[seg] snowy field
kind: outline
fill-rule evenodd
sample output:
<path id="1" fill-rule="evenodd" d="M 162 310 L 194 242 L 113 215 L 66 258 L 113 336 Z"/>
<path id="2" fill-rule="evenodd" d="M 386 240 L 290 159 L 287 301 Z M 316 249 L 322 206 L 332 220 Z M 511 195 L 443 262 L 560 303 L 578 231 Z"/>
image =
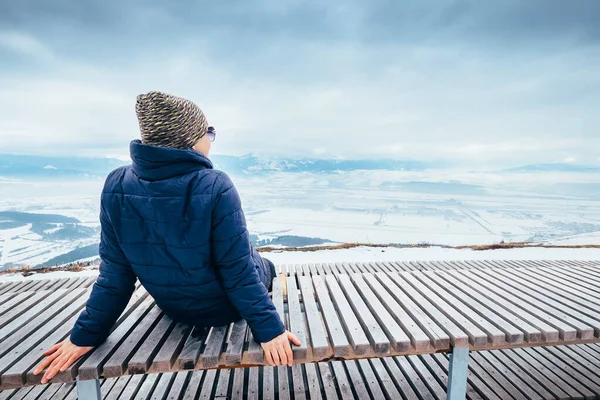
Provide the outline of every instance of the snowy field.
<path id="1" fill-rule="evenodd" d="M 425 248 L 381 248 L 357 247 L 357 248 L 338 250 L 326 250 L 311 252 L 287 252 L 283 250 L 279 252 L 262 253 L 262 256 L 271 260 L 276 264 L 326 263 L 333 262 L 406 261 L 416 261 L 425 260 L 429 261 L 440 260 L 452 261 L 457 260 L 573 260 L 596 261 L 600 260 L 600 249 L 571 249 L 549 248 L 521 248 L 496 250 L 474 251 L 469 249 Z M 8 274 L 0 275 L 0 281 L 7 281 L 29 279 L 44 279 L 87 276 L 95 276 L 99 273 L 97 269 L 86 269 L 79 272 L 60 271 L 41 274 L 35 274 L 25 278 L 20 274 Z"/>
<path id="2" fill-rule="evenodd" d="M 260 239 L 274 239 L 283 235 L 323 239 L 329 243 L 343 242 L 462 245 L 487 244 L 503 241 L 529 241 L 559 244 L 600 244 L 600 175 L 587 173 L 504 173 L 431 170 L 427 171 L 343 171 L 325 174 L 297 173 L 250 174 L 232 177 L 241 195 L 250 231 Z M 98 228 L 99 196 L 103 182 L 96 180 L 84 182 L 26 182 L 12 181 L 1 186 L 0 211 L 18 211 L 45 214 L 57 214 L 78 219 L 82 226 Z M 99 243 L 98 234 L 71 240 L 49 239 L 34 232 L 29 224 L 17 228 L 0 230 L 0 268 L 7 263 L 37 265 L 81 247 Z"/>

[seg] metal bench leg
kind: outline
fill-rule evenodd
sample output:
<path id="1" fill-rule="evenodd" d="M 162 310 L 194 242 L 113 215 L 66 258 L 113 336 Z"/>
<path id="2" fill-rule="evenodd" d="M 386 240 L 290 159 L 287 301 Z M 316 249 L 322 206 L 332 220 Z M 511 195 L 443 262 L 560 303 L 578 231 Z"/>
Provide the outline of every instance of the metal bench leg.
<path id="1" fill-rule="evenodd" d="M 86 380 L 80 380 L 77 378 L 76 388 L 77 390 L 77 398 L 81 400 L 101 400 L 100 382 L 98 379 Z"/>
<path id="2" fill-rule="evenodd" d="M 469 347 L 465 347 L 463 348 L 454 348 L 450 356 L 449 361 L 448 387 L 447 396 L 447 400 L 462 400 L 466 399 L 467 378 L 468 372 L 469 351 Z"/>

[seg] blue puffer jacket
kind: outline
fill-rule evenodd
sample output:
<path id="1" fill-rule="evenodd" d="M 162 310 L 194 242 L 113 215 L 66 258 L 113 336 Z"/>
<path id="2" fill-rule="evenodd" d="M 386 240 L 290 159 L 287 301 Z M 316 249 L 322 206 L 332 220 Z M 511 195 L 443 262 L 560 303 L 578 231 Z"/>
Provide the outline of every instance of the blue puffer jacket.
<path id="1" fill-rule="evenodd" d="M 78 346 L 97 346 L 104 341 L 132 295 L 137 277 L 163 311 L 176 321 L 199 326 L 215 326 L 227 324 L 243 317 L 248 323 L 257 342 L 266 342 L 283 333 L 284 327 L 264 287 L 265 271 L 262 259 L 251 245 L 238 193 L 227 174 L 213 169 L 210 159 L 191 149 L 183 150 L 145 145 L 138 141 L 132 141 L 130 148 L 133 164 L 117 169 L 108 176 L 101 197 L 101 213 L 100 273 L 84 311 L 80 315 L 71 334 L 71 341 Z"/>

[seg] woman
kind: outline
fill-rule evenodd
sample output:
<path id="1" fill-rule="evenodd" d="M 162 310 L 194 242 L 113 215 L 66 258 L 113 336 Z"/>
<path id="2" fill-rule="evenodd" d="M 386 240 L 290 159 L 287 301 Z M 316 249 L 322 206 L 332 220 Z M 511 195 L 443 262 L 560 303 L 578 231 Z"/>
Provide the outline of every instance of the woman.
<path id="1" fill-rule="evenodd" d="M 262 258 L 251 245 L 238 193 L 227 174 L 214 169 L 208 155 L 216 135 L 214 128 L 209 127 L 203 112 L 191 101 L 160 92 L 150 92 L 137 97 L 136 109 L 142 140 L 134 140 L 130 146 L 132 164 L 115 170 L 107 177 L 101 198 L 101 213 L 100 272 L 84 311 L 80 315 L 69 338 L 45 352 L 46 357 L 34 373 L 38 374 L 48 367 L 42 379 L 44 384 L 104 341 L 133 294 L 136 278 L 140 281 L 166 315 L 177 321 L 197 326 L 216 326 L 228 324 L 242 317 L 246 320 L 256 341 L 262 344 L 267 362 L 272 365 L 292 365 L 292 353 L 289 341 L 299 346 L 299 340 L 285 329 L 267 293 L 275 273 L 273 263 Z"/>

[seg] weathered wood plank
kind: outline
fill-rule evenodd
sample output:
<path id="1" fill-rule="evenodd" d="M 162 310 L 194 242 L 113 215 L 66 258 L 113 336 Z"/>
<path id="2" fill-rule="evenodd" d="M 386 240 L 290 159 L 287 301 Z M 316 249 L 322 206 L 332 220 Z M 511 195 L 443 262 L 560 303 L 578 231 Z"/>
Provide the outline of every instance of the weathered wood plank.
<path id="1" fill-rule="evenodd" d="M 391 345 L 396 346 L 396 338 L 390 333 L 389 335 L 395 343 L 391 344 L 387 334 L 379 323 L 376 319 L 373 312 L 365 303 L 354 286 L 348 275 L 345 274 L 338 277 L 340 285 L 347 298 L 349 303 L 365 333 L 375 353 L 379 355 L 385 355 L 389 354 Z M 408 340 L 401 328 L 397 327 L 395 333 L 401 335 L 401 339 L 407 344 Z M 386 311 L 381 306 L 383 316 L 378 317 L 385 318 Z M 390 317 L 392 324 L 391 329 L 394 329 L 395 321 Z M 376 302 L 376 299 L 371 299 Z M 367 288 L 364 289 L 368 292 Z"/>
<path id="2" fill-rule="evenodd" d="M 413 348 L 419 352 L 424 351 L 430 344 L 431 339 L 419 326 L 407 312 L 402 307 L 399 302 L 394 299 L 372 274 L 365 274 L 362 278 L 392 317 L 395 321 L 403 330 L 407 335 Z M 398 346 L 395 350 L 400 351 L 403 346 Z"/>
<path id="3" fill-rule="evenodd" d="M 342 357 L 350 355 L 350 345 L 348 339 L 345 334 L 340 320 L 333 304 L 325 283 L 323 277 L 313 275 L 312 279 L 313 281 L 315 292 L 317 295 L 319 304 L 321 308 L 323 319 L 328 331 L 329 339 L 333 346 L 333 352 L 336 357 Z M 317 323 L 313 324 L 309 321 L 311 332 L 311 338 L 314 340 L 318 340 L 312 328 L 317 326 Z"/>
<path id="4" fill-rule="evenodd" d="M 298 277 L 299 284 L 305 310 L 304 316 L 305 316 L 308 324 L 309 336 L 313 359 L 322 359 L 329 356 L 331 352 L 329 344 L 327 340 L 326 330 L 315 300 L 315 294 L 312 282 L 309 277 Z M 306 343 L 308 346 L 308 338 L 306 338 Z"/>
<path id="5" fill-rule="evenodd" d="M 263 375 L 262 396 L 263 400 L 275 400 L 275 392 L 274 375 L 275 367 L 263 367 Z"/>
<path id="6" fill-rule="evenodd" d="M 439 283 L 442 279 L 454 289 L 455 293 L 460 296 L 469 304 L 473 311 L 478 313 L 481 316 L 486 317 L 493 322 L 509 336 L 509 342 L 514 343 L 520 343 L 523 339 L 530 343 L 537 343 L 542 341 L 542 332 L 509 310 L 502 307 L 488 298 L 473 292 L 468 286 L 451 275 L 445 272 L 430 275 L 432 279 Z M 558 331 L 554 330 L 556 339 L 558 337 Z M 503 321 L 508 321 L 508 325 Z"/>
<path id="7" fill-rule="evenodd" d="M 365 324 L 364 328 L 369 330 L 370 334 L 375 331 L 370 326 L 376 322 L 381 329 L 385 334 L 389 342 L 394 349 L 399 352 L 410 352 L 411 340 L 401 327 L 380 301 L 363 279 L 362 275 L 354 274 L 350 277 L 356 287 L 351 296 L 354 304 L 357 308 L 356 312 L 360 315 L 363 323 Z M 361 301 L 354 301 L 354 299 L 360 299 L 356 290 L 357 289 L 362 297 Z M 370 337 L 373 347 L 376 348 L 373 342 L 376 342 L 374 337 Z M 349 281 L 344 283 L 344 287 L 350 285 Z M 362 309 L 363 305 L 368 308 Z"/>
<path id="8" fill-rule="evenodd" d="M 277 385 L 278 400 L 288 400 L 291 398 L 290 393 L 290 384 L 288 374 L 288 367 L 284 366 L 278 366 L 276 368 L 278 380 Z"/>
<path id="9" fill-rule="evenodd" d="M 206 341 L 206 346 L 201 356 L 202 368 L 214 368 L 218 366 L 223 346 L 227 336 L 229 326 L 221 326 L 217 327 L 212 327 Z"/>
<path id="10" fill-rule="evenodd" d="M 544 297 L 544 301 L 539 300 L 542 296 L 533 295 L 522 286 L 517 285 L 513 282 L 504 282 L 496 278 L 495 273 L 490 270 L 484 274 L 480 271 L 473 270 L 476 275 L 480 278 L 480 282 L 486 282 L 486 286 L 492 285 L 511 292 L 514 297 L 510 299 L 514 302 L 524 303 L 537 309 L 535 313 L 537 316 L 553 326 L 560 328 L 564 331 L 562 340 L 589 339 L 594 338 L 594 328 L 584 323 L 578 321 L 569 315 L 560 308 L 554 308 L 546 303 L 551 299 Z M 575 335 L 572 336 L 566 333 L 575 329 Z M 523 291 L 519 291 L 521 287 Z"/>
<path id="11" fill-rule="evenodd" d="M 154 306 L 135 327 L 131 333 L 127 337 L 108 360 L 103 367 L 103 377 L 117 377 L 123 375 L 127 369 L 127 365 L 128 361 L 145 340 L 152 329 L 162 317 L 162 312 L 158 307 Z"/>
<path id="12" fill-rule="evenodd" d="M 318 368 L 320 373 L 321 380 L 325 394 L 325 398 L 328 400 L 334 400 L 338 399 L 338 397 L 335 385 L 335 379 L 329 363 L 324 362 L 318 364 Z"/>
<path id="13" fill-rule="evenodd" d="M 368 354 L 371 350 L 370 342 L 365 333 L 361 325 L 353 311 L 348 301 L 344 295 L 335 277 L 331 275 L 328 275 L 324 278 L 330 293 L 345 332 L 351 344 L 355 354 L 360 355 Z M 318 299 L 322 299 L 320 295 Z"/>
<path id="14" fill-rule="evenodd" d="M 301 343 L 300 347 L 292 344 L 292 348 L 294 360 L 300 362 L 308 360 L 308 353 L 307 349 L 309 344 L 308 337 L 306 333 L 305 319 L 301 309 L 299 294 L 296 282 L 296 276 L 291 276 L 286 281 L 288 303 L 290 331 L 297 336 Z"/>
<path id="15" fill-rule="evenodd" d="M 416 289 L 411 286 L 405 278 L 409 278 L 412 274 L 389 274 L 386 276 L 396 283 L 396 287 L 400 289 L 416 303 L 420 305 L 418 306 L 437 323 L 442 330 L 448 334 L 450 341 L 454 347 L 467 347 L 469 344 L 469 340 L 468 333 L 463 332 L 455 323 L 454 321 L 450 319 L 434 304 L 424 296 L 419 293 Z M 481 334 L 474 331 L 473 336 L 477 337 Z"/>
<path id="16" fill-rule="evenodd" d="M 228 396 L 230 383 L 231 373 L 232 370 L 228 369 L 220 369 L 214 396 L 214 400 L 224 400 L 229 398 Z"/>
<path id="17" fill-rule="evenodd" d="M 249 373 L 247 391 L 247 400 L 258 400 L 260 391 L 259 388 L 259 377 L 260 367 L 253 367 L 249 369 Z"/>
<path id="18" fill-rule="evenodd" d="M 180 369 L 194 369 L 198 362 L 202 348 L 208 332 L 208 329 L 201 327 L 194 327 L 190 334 L 187 338 L 177 358 L 177 364 Z"/>
<path id="19" fill-rule="evenodd" d="M 102 373 L 103 365 L 126 338 L 128 334 L 132 331 L 139 322 L 144 318 L 154 305 L 154 301 L 151 297 L 147 297 L 142 303 L 132 311 L 122 323 L 118 325 L 114 331 L 108 336 L 107 340 L 93 350 L 90 355 L 78 369 L 78 376 L 83 380 L 99 378 Z"/>
<path id="20" fill-rule="evenodd" d="M 354 397 L 352 391 L 351 383 L 349 382 L 344 366 L 341 361 L 332 361 L 331 366 L 335 375 L 335 380 L 339 389 L 342 399 L 348 399 Z"/>
<path id="21" fill-rule="evenodd" d="M 228 366 L 238 365 L 242 363 L 242 358 L 245 342 L 247 335 L 248 327 L 246 321 L 241 319 L 232 324 L 230 329 L 230 333 L 226 351 L 225 354 L 225 365 Z"/>
<path id="22" fill-rule="evenodd" d="M 232 370 L 232 372 L 234 375 L 232 384 L 231 395 L 227 399 L 242 399 L 244 395 L 244 384 L 245 374 L 248 369 L 237 368 Z"/>
<path id="23" fill-rule="evenodd" d="M 549 324 L 538 318 L 537 313 L 534 316 L 535 308 L 522 308 L 522 303 L 514 300 L 511 293 L 495 286 L 481 285 L 482 282 L 473 280 L 471 276 L 468 277 L 458 271 L 450 270 L 446 273 L 464 283 L 472 290 L 478 294 L 480 299 L 487 299 L 495 304 L 498 308 L 502 308 L 517 316 L 541 332 L 542 338 L 545 342 L 557 342 L 561 336 L 573 339 L 576 334 L 575 330 L 560 324 L 560 329 Z M 510 299 L 514 301 L 506 301 Z"/>
<path id="24" fill-rule="evenodd" d="M 369 364 L 369 361 L 380 378 L 382 385 L 382 387 L 386 394 L 390 398 L 401 398 L 397 393 L 397 388 L 399 388 L 405 398 L 409 400 L 415 400 L 419 399 L 415 391 L 409 382 L 405 374 L 401 370 L 395 358 L 391 357 L 386 357 L 388 358 L 365 360 L 360 360 L 359 363 L 364 372 Z M 390 371 L 388 376 L 386 369 Z"/>
<path id="25" fill-rule="evenodd" d="M 455 297 L 456 289 L 440 280 L 435 280 L 437 274 L 428 272 L 411 277 L 418 286 L 418 282 L 426 286 L 436 297 L 444 299 L 448 303 L 464 316 L 464 320 L 461 320 L 459 326 L 464 330 L 470 331 L 471 327 L 462 323 L 465 321 L 472 323 L 478 330 L 482 330 L 487 337 L 487 341 L 481 341 L 481 347 L 486 346 L 488 341 L 493 345 L 505 343 L 518 344 L 522 342 L 524 338 L 523 333 L 504 320 L 498 317 L 493 309 L 491 313 L 487 309 L 480 310 L 477 303 L 472 294 L 465 294 Z M 445 313 L 449 318 L 453 313 L 447 310 Z M 474 342 L 473 337 L 470 341 Z"/>
<path id="26" fill-rule="evenodd" d="M 177 323 L 169 334 L 166 340 L 162 345 L 154 358 L 150 367 L 150 372 L 170 372 L 172 366 L 184 345 L 192 329 L 190 325 L 179 323 Z"/>
<path id="27" fill-rule="evenodd" d="M 146 373 L 150 367 L 153 359 L 156 355 L 167 338 L 169 334 L 175 325 L 175 323 L 172 319 L 165 315 L 163 315 L 161 319 L 146 339 L 142 343 L 128 363 L 128 370 L 130 374 Z"/>

